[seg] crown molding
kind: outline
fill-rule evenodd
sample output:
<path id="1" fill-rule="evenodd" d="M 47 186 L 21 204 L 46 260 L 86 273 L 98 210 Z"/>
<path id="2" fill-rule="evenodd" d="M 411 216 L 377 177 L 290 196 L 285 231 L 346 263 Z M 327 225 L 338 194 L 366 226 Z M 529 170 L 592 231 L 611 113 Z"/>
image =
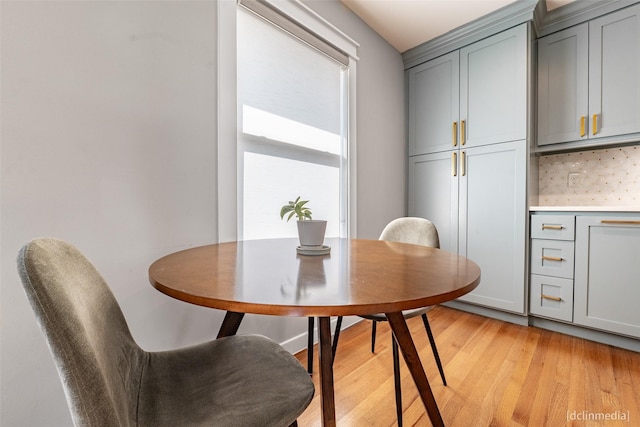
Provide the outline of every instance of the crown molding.
<path id="1" fill-rule="evenodd" d="M 574 1 L 563 6 L 546 13 L 537 28 L 538 37 L 544 36 L 593 19 L 612 12 L 640 3 L 638 0 L 594 0 L 590 1 Z"/>
<path id="2" fill-rule="evenodd" d="M 525 22 L 531 21 L 535 37 L 541 37 L 590 20 L 609 13 L 640 3 L 640 0 L 593 0 L 585 1 L 577 0 L 550 11 L 546 10 L 546 0 L 519 0 L 484 16 L 402 53 L 406 70 L 415 66 Z"/>
<path id="3" fill-rule="evenodd" d="M 523 23 L 534 19 L 534 12 L 538 5 L 538 0 L 519 0 L 504 7 L 444 34 L 440 36 L 404 52 L 402 56 L 406 69 L 410 68 L 437 57 Z"/>

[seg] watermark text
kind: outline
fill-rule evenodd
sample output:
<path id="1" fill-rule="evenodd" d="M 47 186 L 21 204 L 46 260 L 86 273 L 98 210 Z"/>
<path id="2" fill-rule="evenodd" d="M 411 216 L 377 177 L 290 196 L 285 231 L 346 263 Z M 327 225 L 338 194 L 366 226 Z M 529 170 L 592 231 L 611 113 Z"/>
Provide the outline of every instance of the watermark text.
<path id="1" fill-rule="evenodd" d="M 623 421 L 630 422 L 630 411 L 597 412 L 585 411 L 577 411 L 567 411 L 567 421 Z"/>

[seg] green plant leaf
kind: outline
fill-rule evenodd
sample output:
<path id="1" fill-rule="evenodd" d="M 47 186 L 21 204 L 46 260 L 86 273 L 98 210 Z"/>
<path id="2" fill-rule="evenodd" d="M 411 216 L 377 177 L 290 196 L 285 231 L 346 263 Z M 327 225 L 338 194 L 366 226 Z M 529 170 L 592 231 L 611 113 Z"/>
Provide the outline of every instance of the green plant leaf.
<path id="1" fill-rule="evenodd" d="M 285 205 L 281 208 L 280 213 L 281 219 L 284 219 L 284 216 L 288 214 L 287 221 L 288 221 L 295 215 L 300 220 L 311 219 L 312 215 L 311 210 L 305 206 L 310 200 L 300 200 L 301 198 L 299 195 L 294 201 L 290 201 Z"/>

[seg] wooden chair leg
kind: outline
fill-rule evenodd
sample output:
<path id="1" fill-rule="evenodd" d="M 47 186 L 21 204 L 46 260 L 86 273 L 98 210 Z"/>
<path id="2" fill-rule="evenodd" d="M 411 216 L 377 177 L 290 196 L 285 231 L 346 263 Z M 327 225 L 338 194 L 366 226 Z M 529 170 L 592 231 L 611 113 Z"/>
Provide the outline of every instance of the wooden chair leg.
<path id="1" fill-rule="evenodd" d="M 375 321 L 372 321 L 372 326 L 371 345 L 371 352 L 374 353 L 375 353 L 376 332 L 377 326 L 377 321 L 373 320 Z"/>
<path id="2" fill-rule="evenodd" d="M 445 386 L 447 385 L 445 377 L 444 371 L 437 349 L 434 337 L 431 330 L 430 325 L 428 321 L 426 313 L 422 314 L 422 319 L 429 339 L 438 369 L 440 373 L 442 379 Z"/>
<path id="3" fill-rule="evenodd" d="M 392 347 L 393 361 L 394 375 L 395 393 L 396 407 L 398 427 L 402 427 L 403 423 L 402 408 L 402 401 L 401 384 L 400 371 L 399 352 L 398 345 L 396 341 L 395 337 L 392 332 Z"/>
<path id="4" fill-rule="evenodd" d="M 313 358 L 314 336 L 314 317 L 308 317 L 308 341 L 307 370 L 310 375 L 313 373 Z M 335 358 L 339 337 L 341 330 L 341 326 L 343 318 L 342 316 L 339 316 L 337 320 L 336 326 L 333 339 L 332 348 L 332 364 Z"/>
<path id="5" fill-rule="evenodd" d="M 307 370 L 310 375 L 313 373 L 313 358 L 314 336 L 314 317 L 308 317 L 308 346 L 307 365 Z"/>
<path id="6" fill-rule="evenodd" d="M 337 319 L 336 327 L 335 328 L 332 346 L 332 365 L 335 358 L 336 352 L 340 333 L 341 331 L 341 326 L 343 318 L 344 317 L 340 316 Z"/>

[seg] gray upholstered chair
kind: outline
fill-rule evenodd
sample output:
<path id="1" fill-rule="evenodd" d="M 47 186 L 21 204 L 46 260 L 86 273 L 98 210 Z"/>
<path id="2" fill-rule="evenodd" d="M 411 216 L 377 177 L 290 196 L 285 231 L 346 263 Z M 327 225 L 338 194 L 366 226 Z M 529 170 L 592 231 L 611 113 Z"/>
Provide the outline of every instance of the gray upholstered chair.
<path id="1" fill-rule="evenodd" d="M 154 352 L 146 352 L 139 347 L 132 337 L 122 312 L 110 289 L 93 265 L 73 246 L 56 239 L 37 239 L 25 245 L 18 255 L 18 269 L 29 300 L 50 347 L 64 388 L 74 424 L 84 426 L 291 426 L 312 400 L 314 386 L 303 366 L 279 345 L 266 337 L 256 336 L 232 336 L 177 350 Z"/>
<path id="2" fill-rule="evenodd" d="M 414 217 L 403 217 L 391 221 L 383 230 L 378 240 L 380 240 L 413 244 L 439 248 L 439 239 L 437 230 L 433 223 L 427 219 Z M 421 316 L 434 356 L 435 360 L 443 382 L 446 387 L 446 381 L 444 372 L 427 316 L 427 312 L 433 307 L 425 307 L 402 312 L 406 319 Z M 402 410 L 401 387 L 399 367 L 399 353 L 397 343 L 392 335 L 392 349 L 394 368 L 395 394 L 398 425 L 402 427 Z M 377 322 L 387 321 L 386 315 L 381 313 L 361 317 L 372 320 L 372 341 L 371 351 L 375 352 L 376 328 Z M 338 318 L 333 346 L 334 355 L 336 350 L 342 318 Z"/>
<path id="3" fill-rule="evenodd" d="M 424 218 L 410 217 L 405 217 L 393 220 L 384 228 L 379 238 L 381 240 L 413 244 L 439 248 L 439 237 L 436 228 L 432 222 Z M 403 314 L 406 319 L 421 316 L 434 356 L 439 371 L 444 385 L 446 386 L 446 380 L 444 372 L 433 335 L 427 317 L 427 312 L 433 308 L 429 306 L 427 307 L 404 311 Z M 396 401 L 398 421 L 399 426 L 402 426 L 402 406 L 399 369 L 399 360 L 398 345 L 392 336 L 392 346 L 394 365 L 394 375 L 396 387 Z M 375 346 L 376 328 L 377 322 L 387 320 L 383 313 L 364 317 L 372 320 L 372 352 L 374 352 Z"/>

